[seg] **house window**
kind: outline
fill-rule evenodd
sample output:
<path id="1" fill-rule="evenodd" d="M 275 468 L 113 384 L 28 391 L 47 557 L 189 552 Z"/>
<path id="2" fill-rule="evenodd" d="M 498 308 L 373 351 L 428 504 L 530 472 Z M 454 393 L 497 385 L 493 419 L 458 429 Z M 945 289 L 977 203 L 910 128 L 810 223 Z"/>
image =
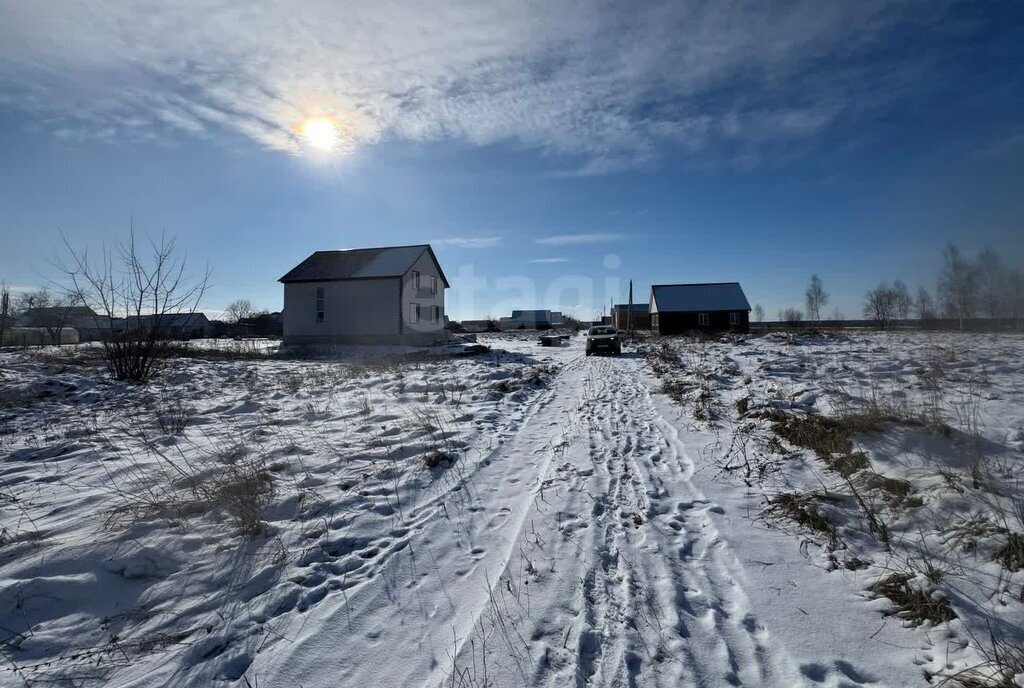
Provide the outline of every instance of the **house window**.
<path id="1" fill-rule="evenodd" d="M 736 312 L 730 312 L 730 324 L 733 325 L 737 325 L 739 320 L 738 315 L 740 315 Z"/>
<path id="2" fill-rule="evenodd" d="M 410 306 L 410 323 L 419 323 L 421 316 L 421 308 L 420 304 L 416 303 L 412 303 Z"/>
<path id="3" fill-rule="evenodd" d="M 432 294 L 437 294 L 437 277 L 433 275 L 430 275 L 430 289 Z"/>
<path id="4" fill-rule="evenodd" d="M 415 290 L 420 290 L 421 286 L 420 272 L 416 270 L 412 270 L 411 274 L 412 276 L 412 285 Z"/>
<path id="5" fill-rule="evenodd" d="M 316 314 L 316 322 L 320 323 L 324 322 L 325 316 L 325 287 L 317 287 L 315 296 Z"/>
<path id="6" fill-rule="evenodd" d="M 699 326 L 709 326 L 709 313 L 698 313 L 698 322 Z"/>
<path id="7" fill-rule="evenodd" d="M 440 313 L 440 306 L 431 306 L 431 323 L 439 323 L 441 318 Z"/>

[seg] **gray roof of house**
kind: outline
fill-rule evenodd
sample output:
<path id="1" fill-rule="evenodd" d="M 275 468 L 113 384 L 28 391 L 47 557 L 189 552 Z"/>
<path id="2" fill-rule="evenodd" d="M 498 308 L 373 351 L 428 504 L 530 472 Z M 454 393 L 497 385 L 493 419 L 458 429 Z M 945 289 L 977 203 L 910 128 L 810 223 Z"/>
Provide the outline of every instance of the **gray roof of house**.
<path id="1" fill-rule="evenodd" d="M 96 317 L 97 315 L 89 306 L 57 306 L 55 307 L 38 307 L 26 309 L 22 315 L 25 317 L 34 317 L 57 316 L 66 318 L 87 317 Z"/>
<path id="2" fill-rule="evenodd" d="M 506 318 L 512 320 L 535 321 L 545 322 L 551 319 L 553 313 L 549 310 L 513 310 L 510 318 Z"/>
<path id="3" fill-rule="evenodd" d="M 148 327 L 159 324 L 163 327 L 202 327 L 210 322 L 203 312 L 187 313 L 171 313 L 160 316 L 154 315 L 132 316 L 128 316 L 125 320 L 129 327 L 134 327 L 138 324 Z"/>
<path id="4" fill-rule="evenodd" d="M 282 283 L 295 282 L 350 280 L 400 277 L 406 274 L 426 251 L 437 265 L 442 280 L 446 286 L 450 286 L 429 243 L 420 245 L 316 251 L 280 279 Z"/>
<path id="5" fill-rule="evenodd" d="M 725 283 L 708 283 L 665 285 L 652 285 L 652 296 L 659 312 L 737 311 L 750 310 L 750 306 L 738 281 Z"/>

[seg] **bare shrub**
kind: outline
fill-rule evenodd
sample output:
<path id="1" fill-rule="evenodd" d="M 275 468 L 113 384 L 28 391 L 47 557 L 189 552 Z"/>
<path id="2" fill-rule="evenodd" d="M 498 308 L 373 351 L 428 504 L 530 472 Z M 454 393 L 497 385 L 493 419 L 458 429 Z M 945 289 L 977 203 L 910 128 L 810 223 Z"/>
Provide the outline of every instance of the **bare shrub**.
<path id="1" fill-rule="evenodd" d="M 109 374 L 116 380 L 144 384 L 159 372 L 174 350 L 170 335 L 172 324 L 176 318 L 194 313 L 206 289 L 210 271 L 193 280 L 187 275 L 185 258 L 177 252 L 174 240 L 161 236 L 159 243 L 150 239 L 148 253 L 138 245 L 133 227 L 126 241 L 117 242 L 112 250 L 105 249 L 98 261 L 92 260 L 86 250 L 76 250 L 64 239 L 66 256 L 57 260 L 56 265 L 64 274 L 69 283 L 67 290 L 74 300 L 91 308 L 109 325 L 109 335 L 103 340 L 103 351 Z"/>
<path id="2" fill-rule="evenodd" d="M 897 305 L 898 297 L 894 289 L 883 283 L 874 289 L 869 291 L 865 295 L 865 300 L 863 310 L 864 317 L 869 319 L 882 329 L 887 329 L 897 314 Z"/>
<path id="3" fill-rule="evenodd" d="M 154 409 L 157 425 L 163 435 L 176 436 L 181 435 L 189 424 L 195 417 L 196 413 L 195 407 L 186 404 L 179 400 L 173 400 L 164 404 L 158 404 Z"/>
<path id="4" fill-rule="evenodd" d="M 913 625 L 919 625 L 926 621 L 937 624 L 957 618 L 948 600 L 943 597 L 936 596 L 934 592 L 920 589 L 910 583 L 917 578 L 913 573 L 895 572 L 869 586 L 868 590 L 877 596 L 888 598 L 896 608 L 896 615 Z"/>
<path id="5" fill-rule="evenodd" d="M 797 328 L 803 323 L 803 313 L 798 309 L 791 307 L 782 312 L 782 319 L 788 327 Z"/>

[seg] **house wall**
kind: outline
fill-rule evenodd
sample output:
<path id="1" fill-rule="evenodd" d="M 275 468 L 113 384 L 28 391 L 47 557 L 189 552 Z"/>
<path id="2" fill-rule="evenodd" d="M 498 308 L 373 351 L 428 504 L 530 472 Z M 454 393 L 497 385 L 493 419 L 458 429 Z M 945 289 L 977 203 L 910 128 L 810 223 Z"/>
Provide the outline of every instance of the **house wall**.
<path id="1" fill-rule="evenodd" d="M 424 252 L 410 270 L 402 278 L 401 312 L 403 341 L 415 344 L 430 344 L 444 337 L 445 291 L 440 272 L 428 252 Z M 421 318 L 419 324 L 412 321 L 412 304 L 420 304 Z M 420 271 L 421 278 L 421 289 L 417 291 L 414 286 L 412 270 Z M 439 306 L 439 316 L 436 322 L 431 322 L 430 311 L 432 306 Z M 437 289 L 436 294 L 430 291 L 430 276 L 436 277 Z"/>
<path id="2" fill-rule="evenodd" d="M 635 330 L 647 330 L 651 329 L 651 320 L 649 312 L 634 312 L 632 318 L 632 325 Z M 629 320 L 628 312 L 624 310 L 616 310 L 613 314 L 613 325 L 618 329 L 624 330 L 627 329 Z"/>
<path id="3" fill-rule="evenodd" d="M 656 314 L 657 327 L 655 328 L 661 335 L 669 335 L 682 334 L 690 332 L 709 332 L 726 331 L 749 332 L 749 311 L 735 311 L 738 315 L 738 321 L 735 326 L 730 323 L 730 311 L 709 311 L 709 325 L 699 325 L 699 312 L 679 312 L 661 311 Z"/>
<path id="4" fill-rule="evenodd" d="M 284 311 L 283 336 L 286 344 L 376 343 L 400 343 L 400 315 L 399 280 L 395 278 L 289 283 L 284 284 Z M 316 322 L 316 287 L 324 287 L 324 322 Z"/>

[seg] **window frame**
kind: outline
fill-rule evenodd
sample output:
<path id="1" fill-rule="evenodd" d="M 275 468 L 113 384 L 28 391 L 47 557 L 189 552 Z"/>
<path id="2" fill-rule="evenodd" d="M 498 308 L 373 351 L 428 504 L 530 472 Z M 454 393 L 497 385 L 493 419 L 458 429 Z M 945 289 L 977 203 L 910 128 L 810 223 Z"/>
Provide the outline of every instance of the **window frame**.
<path id="1" fill-rule="evenodd" d="M 325 287 L 317 286 L 315 289 L 315 323 L 321 323 L 325 322 L 325 304 L 326 298 L 325 291 Z"/>
<path id="2" fill-rule="evenodd" d="M 440 306 L 434 304 L 431 308 L 431 322 L 436 324 L 441 322 Z"/>
<path id="3" fill-rule="evenodd" d="M 410 307 L 409 320 L 411 324 L 419 324 L 421 321 L 421 304 L 415 302 L 411 302 Z"/>
<path id="4" fill-rule="evenodd" d="M 436 295 L 438 291 L 438 279 L 436 275 L 429 275 L 430 281 L 430 289 L 431 293 Z"/>
<path id="5" fill-rule="evenodd" d="M 739 324 L 739 312 L 730 312 L 730 325 L 734 326 Z"/>
<path id="6" fill-rule="evenodd" d="M 698 326 L 705 327 L 710 325 L 710 314 L 705 312 L 701 313 L 698 313 Z"/>
<path id="7" fill-rule="evenodd" d="M 415 290 L 419 291 L 421 287 L 421 273 L 417 270 L 411 270 L 412 284 Z"/>

